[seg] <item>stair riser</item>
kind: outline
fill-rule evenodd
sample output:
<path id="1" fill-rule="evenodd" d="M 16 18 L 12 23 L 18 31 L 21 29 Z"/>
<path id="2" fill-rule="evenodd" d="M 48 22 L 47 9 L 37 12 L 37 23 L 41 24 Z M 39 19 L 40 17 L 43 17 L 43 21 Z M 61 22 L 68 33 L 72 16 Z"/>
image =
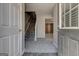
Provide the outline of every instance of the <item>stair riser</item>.
<path id="1" fill-rule="evenodd" d="M 33 32 L 31 33 L 26 33 L 25 38 L 25 40 L 29 41 L 33 41 L 35 37 L 35 33 Z"/>

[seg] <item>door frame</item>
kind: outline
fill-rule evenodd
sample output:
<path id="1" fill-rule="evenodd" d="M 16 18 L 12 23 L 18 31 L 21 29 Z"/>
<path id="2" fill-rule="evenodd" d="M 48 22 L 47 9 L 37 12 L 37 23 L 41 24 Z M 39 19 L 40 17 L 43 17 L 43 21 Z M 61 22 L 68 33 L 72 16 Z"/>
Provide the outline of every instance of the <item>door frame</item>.
<path id="1" fill-rule="evenodd" d="M 25 3 L 19 3 L 20 13 L 19 17 L 20 15 L 19 19 L 20 17 L 19 26 L 19 35 L 20 33 L 19 37 L 20 41 L 19 40 L 20 46 L 19 44 L 20 48 L 19 46 L 20 53 L 20 56 L 22 56 L 25 51 Z"/>

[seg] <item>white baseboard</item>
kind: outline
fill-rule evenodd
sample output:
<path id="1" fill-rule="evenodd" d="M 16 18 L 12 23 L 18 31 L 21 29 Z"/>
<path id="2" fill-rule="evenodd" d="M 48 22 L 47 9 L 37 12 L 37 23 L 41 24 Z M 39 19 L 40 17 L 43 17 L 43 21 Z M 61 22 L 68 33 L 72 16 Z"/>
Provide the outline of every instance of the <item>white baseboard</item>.
<path id="1" fill-rule="evenodd" d="M 35 39 L 34 37 L 34 41 L 37 41 L 36 37 Z"/>

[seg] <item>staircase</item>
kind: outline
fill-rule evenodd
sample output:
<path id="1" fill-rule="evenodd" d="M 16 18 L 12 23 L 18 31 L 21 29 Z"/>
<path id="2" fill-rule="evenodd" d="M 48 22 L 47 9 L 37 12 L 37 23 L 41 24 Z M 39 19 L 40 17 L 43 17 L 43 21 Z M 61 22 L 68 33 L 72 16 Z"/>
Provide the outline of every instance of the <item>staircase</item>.
<path id="1" fill-rule="evenodd" d="M 25 15 L 26 15 L 25 28 L 26 33 L 25 34 L 25 41 L 34 41 L 35 35 L 35 26 L 36 20 L 36 16 L 35 12 L 26 12 Z"/>
<path id="2" fill-rule="evenodd" d="M 25 40 L 28 41 L 33 41 L 35 37 L 35 32 L 31 32 L 30 34 L 29 32 L 25 34 Z"/>

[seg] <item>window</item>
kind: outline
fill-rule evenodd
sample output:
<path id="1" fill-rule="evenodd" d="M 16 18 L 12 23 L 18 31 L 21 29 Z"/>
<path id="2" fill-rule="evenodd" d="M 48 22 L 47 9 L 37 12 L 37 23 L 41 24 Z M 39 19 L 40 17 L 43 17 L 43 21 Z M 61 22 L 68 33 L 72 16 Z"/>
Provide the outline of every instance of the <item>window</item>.
<path id="1" fill-rule="evenodd" d="M 79 4 L 77 3 L 62 3 L 60 4 L 59 5 L 59 23 L 60 27 L 59 25 L 60 29 L 79 29 L 79 15 L 78 17 L 79 13 Z"/>

